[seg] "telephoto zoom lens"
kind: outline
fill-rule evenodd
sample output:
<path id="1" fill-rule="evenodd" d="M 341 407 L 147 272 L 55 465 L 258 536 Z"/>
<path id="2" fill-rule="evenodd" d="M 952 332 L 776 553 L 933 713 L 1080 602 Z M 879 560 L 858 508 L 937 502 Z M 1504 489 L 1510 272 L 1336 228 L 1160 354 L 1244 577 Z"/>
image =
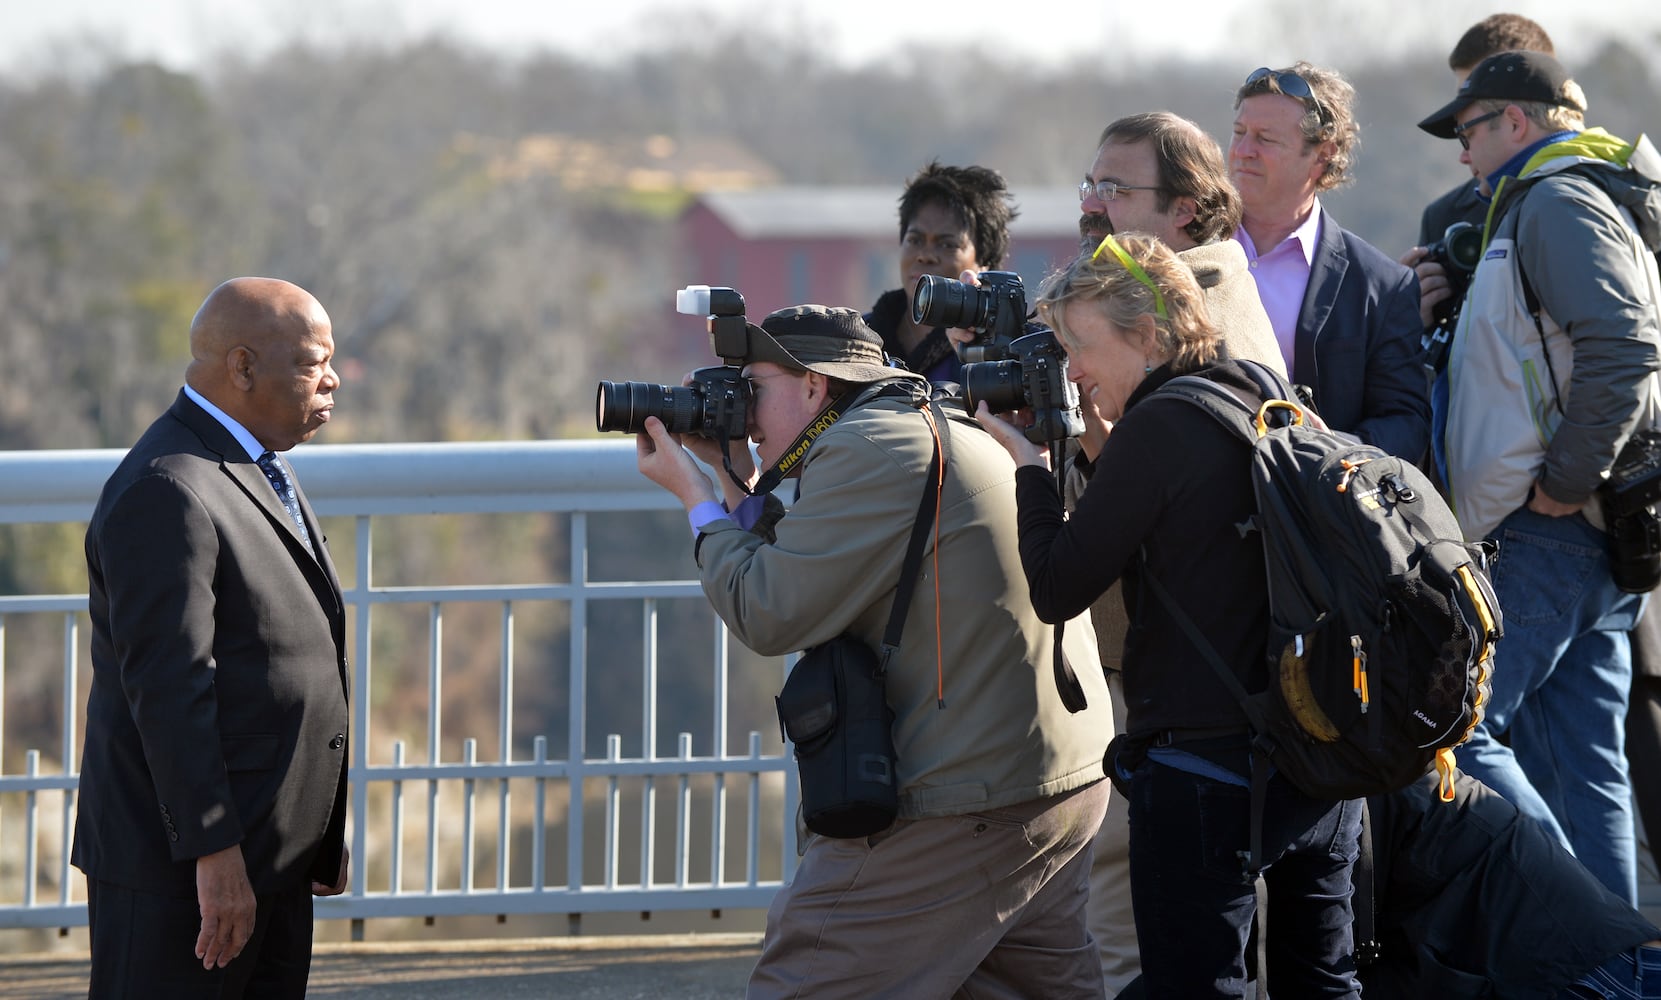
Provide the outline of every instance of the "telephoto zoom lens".
<path id="1" fill-rule="evenodd" d="M 1028 405 L 1023 378 L 1023 367 L 1021 361 L 1014 359 L 966 364 L 960 373 L 966 411 L 973 415 L 981 401 L 985 401 L 990 412 L 997 413 L 1008 412 Z"/>
<path id="2" fill-rule="evenodd" d="M 926 326 L 973 329 L 985 324 L 987 303 L 979 287 L 938 275 L 921 275 L 913 291 L 913 321 Z"/>
<path id="3" fill-rule="evenodd" d="M 647 416 L 657 416 L 671 433 L 692 433 L 701 429 L 703 410 L 699 394 L 695 389 L 640 382 L 621 382 L 599 381 L 596 408 L 598 431 L 606 432 L 642 433 Z"/>

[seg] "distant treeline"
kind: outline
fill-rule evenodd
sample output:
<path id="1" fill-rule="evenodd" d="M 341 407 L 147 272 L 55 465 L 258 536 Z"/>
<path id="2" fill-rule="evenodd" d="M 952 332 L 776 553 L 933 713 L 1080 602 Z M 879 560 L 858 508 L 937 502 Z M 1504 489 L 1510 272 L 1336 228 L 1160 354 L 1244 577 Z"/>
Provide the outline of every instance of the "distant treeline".
<path id="1" fill-rule="evenodd" d="M 561 172 L 514 165 L 523 140 L 544 135 L 611 144 L 660 135 L 682 142 L 722 139 L 794 183 L 899 183 L 926 160 L 987 163 L 1020 185 L 1069 183 L 1082 173 L 1102 125 L 1125 113 L 1165 107 L 1195 119 L 1226 143 L 1233 88 L 1251 65 L 1163 63 L 1116 78 L 1109 65 L 1058 68 L 969 60 L 921 51 L 906 68 L 847 70 L 812 56 L 803 43 L 738 36 L 603 64 L 550 55 L 519 62 L 438 41 L 369 50 L 291 48 L 256 61 L 225 60 L 198 76 L 146 64 L 112 64 L 100 72 L 0 85 L 0 449 L 123 446 L 171 396 L 187 353 L 184 332 L 196 303 L 220 279 L 243 272 L 284 276 L 314 291 L 332 313 L 346 390 L 329 442 L 541 437 L 585 432 L 597 372 L 668 378 L 687 352 L 661 335 L 669 286 L 686 272 L 672 223 L 682 200 L 569 184 Z M 1394 255 L 1414 240 L 1418 207 L 1462 176 L 1453 151 L 1412 128 L 1453 86 L 1438 52 L 1354 74 L 1364 141 L 1355 183 L 1329 200 L 1345 223 Z M 1616 40 L 1578 73 L 1591 98 L 1593 121 L 1630 136 L 1644 127 L 1656 91 L 1645 60 Z"/>

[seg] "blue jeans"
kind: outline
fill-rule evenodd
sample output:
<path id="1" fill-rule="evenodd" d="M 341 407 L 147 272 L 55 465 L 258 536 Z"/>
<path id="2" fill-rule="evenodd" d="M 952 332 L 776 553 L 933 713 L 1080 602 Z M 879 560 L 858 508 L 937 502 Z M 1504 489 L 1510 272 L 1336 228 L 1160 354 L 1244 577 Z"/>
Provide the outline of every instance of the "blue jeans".
<path id="1" fill-rule="evenodd" d="M 1132 895 L 1146 997 L 1188 1000 L 1246 996 L 1246 945 L 1256 906 L 1253 882 L 1245 876 L 1242 856 L 1250 844 L 1250 787 L 1148 760 L 1130 774 L 1129 810 Z M 1353 998 L 1360 994 L 1355 978 L 1351 922 L 1352 871 L 1358 852 L 1361 801 L 1334 802 L 1309 799 L 1278 775 L 1270 779 L 1265 808 L 1263 845 L 1269 901 L 1267 927 L 1269 991 L 1277 998 Z M 1246 775 L 1250 769 L 1243 749 L 1230 770 Z"/>
<path id="2" fill-rule="evenodd" d="M 1503 615 L 1505 635 L 1497 646 L 1491 698 L 1483 722 L 1457 754 L 1461 768 L 1496 790 L 1559 839 L 1610 891 L 1636 905 L 1636 852 L 1630 781 L 1624 754 L 1624 726 L 1632 668 L 1628 635 L 1642 610 L 1644 597 L 1620 592 L 1611 576 L 1605 536 L 1578 514 L 1556 519 L 1521 508 L 1508 516 L 1490 537 L 1500 544 L 1492 578 Z M 1509 748 L 1495 738 L 1509 734 Z"/>
<path id="3" fill-rule="evenodd" d="M 1661 1000 L 1661 948 L 1644 946 L 1631 951 L 1619 953 L 1579 980 L 1560 995 L 1559 1000 Z"/>

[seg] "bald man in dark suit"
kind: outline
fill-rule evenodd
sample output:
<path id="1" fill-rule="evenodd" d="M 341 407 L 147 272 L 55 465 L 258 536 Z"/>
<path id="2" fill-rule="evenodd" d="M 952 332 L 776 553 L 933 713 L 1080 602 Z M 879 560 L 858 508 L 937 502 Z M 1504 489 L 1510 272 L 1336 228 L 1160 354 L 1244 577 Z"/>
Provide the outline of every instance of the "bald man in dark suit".
<path id="1" fill-rule="evenodd" d="M 277 453 L 308 439 L 328 421 L 339 379 L 330 364 L 334 348 L 328 315 L 309 293 L 282 280 L 239 277 L 214 289 L 193 319 L 185 389 L 129 452 L 104 487 L 87 531 L 93 674 L 88 704 L 73 861 L 87 876 L 92 956 L 91 997 L 303 997 L 312 943 L 312 897 L 343 891 L 348 869 L 345 842 L 348 676 L 342 592 L 315 515 Z"/>

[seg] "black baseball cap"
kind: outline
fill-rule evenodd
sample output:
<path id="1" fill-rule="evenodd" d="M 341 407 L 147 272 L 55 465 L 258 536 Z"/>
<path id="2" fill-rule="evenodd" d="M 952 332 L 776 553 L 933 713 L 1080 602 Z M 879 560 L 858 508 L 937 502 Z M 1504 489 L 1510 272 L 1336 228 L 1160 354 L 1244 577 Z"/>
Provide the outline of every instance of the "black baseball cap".
<path id="1" fill-rule="evenodd" d="M 1565 95 L 1565 84 L 1572 82 L 1568 72 L 1553 56 L 1533 51 L 1511 51 L 1490 56 L 1477 65 L 1462 84 L 1455 99 L 1417 124 L 1420 129 L 1438 138 L 1451 139 L 1458 137 L 1455 128 L 1457 115 L 1475 101 L 1486 99 L 1536 102 L 1586 110 L 1579 104 Z"/>

